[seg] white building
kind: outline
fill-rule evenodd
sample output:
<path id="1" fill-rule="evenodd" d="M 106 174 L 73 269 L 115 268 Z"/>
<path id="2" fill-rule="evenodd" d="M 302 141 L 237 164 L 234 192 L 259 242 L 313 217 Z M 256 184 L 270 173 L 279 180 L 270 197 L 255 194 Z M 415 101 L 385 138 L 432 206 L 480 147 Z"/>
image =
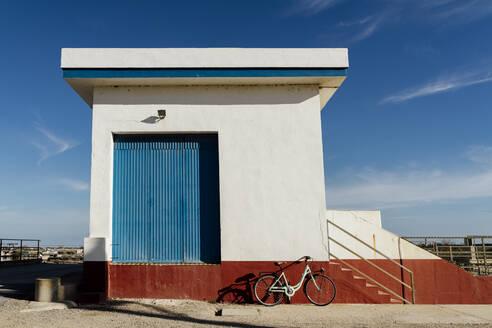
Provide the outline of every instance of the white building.
<path id="1" fill-rule="evenodd" d="M 391 297 L 379 297 L 377 291 L 350 287 L 351 280 L 335 265 L 327 265 L 331 255 L 365 268 L 369 266 L 355 255 L 328 241 L 327 219 L 354 232 L 362 229 L 358 235 L 396 259 L 437 259 L 382 229 L 373 213 L 350 214 L 348 219 L 339 219 L 347 213 L 326 211 L 320 111 L 344 80 L 349 66 L 347 49 L 63 49 L 61 64 L 65 79 L 93 110 L 90 233 L 85 240 L 85 292 L 103 293 L 105 297 L 173 298 L 216 299 L 243 275 L 275 270 L 272 261 L 294 260 L 304 255 L 311 256 L 333 276 L 342 294 L 336 298 L 341 302 L 389 302 Z M 329 228 L 331 237 L 343 241 L 358 253 L 394 265 L 334 228 Z M 401 284 L 395 286 L 401 295 Z M 430 302 L 423 295 L 422 302 Z"/>

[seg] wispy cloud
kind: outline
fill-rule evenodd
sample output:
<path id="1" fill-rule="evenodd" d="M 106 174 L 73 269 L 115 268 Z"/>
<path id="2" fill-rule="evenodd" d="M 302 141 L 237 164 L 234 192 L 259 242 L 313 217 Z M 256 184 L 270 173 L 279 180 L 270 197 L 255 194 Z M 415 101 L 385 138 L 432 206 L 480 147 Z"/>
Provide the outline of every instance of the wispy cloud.
<path id="1" fill-rule="evenodd" d="M 88 190 L 89 186 L 90 185 L 86 182 L 81 180 L 70 179 L 66 178 L 59 178 L 54 180 L 54 183 L 57 184 L 62 185 L 71 190 L 76 191 L 83 191 Z"/>
<path id="2" fill-rule="evenodd" d="M 342 21 L 337 24 L 341 27 L 349 27 L 353 26 L 366 24 L 368 22 L 372 20 L 374 16 L 372 15 L 359 19 L 351 21 Z"/>
<path id="3" fill-rule="evenodd" d="M 472 161 L 476 163 L 488 165 L 492 165 L 492 147 L 481 145 L 472 145 L 474 146 L 470 146 L 465 154 L 465 157 Z"/>
<path id="4" fill-rule="evenodd" d="M 401 21 L 401 14 L 403 7 L 391 2 L 386 3 L 382 2 L 383 5 L 376 11 L 369 12 L 365 16 L 357 17 L 353 17 L 349 16 L 345 19 L 337 23 L 337 25 L 330 29 L 330 35 L 335 35 L 343 39 L 344 44 L 346 45 L 366 39 L 373 35 L 385 25 Z"/>
<path id="5" fill-rule="evenodd" d="M 444 200 L 466 199 L 480 197 L 492 197 L 492 170 L 482 172 L 454 174 L 437 170 L 429 172 L 425 171 L 394 172 L 370 170 L 358 174 L 359 181 L 355 185 L 340 187 L 328 187 L 326 191 L 327 203 L 332 207 L 354 207 L 364 206 L 372 208 L 380 208 L 399 207 L 420 202 L 425 203 Z"/>
<path id="6" fill-rule="evenodd" d="M 488 0 L 442 0 L 426 1 L 404 0 L 382 0 L 377 2 L 378 9 L 369 6 L 370 10 L 365 12 L 361 10 L 356 11 L 363 14 L 358 17 L 349 13 L 344 17 L 345 21 L 329 26 L 329 38 L 336 37 L 343 39 L 344 45 L 367 39 L 383 27 L 392 24 L 426 24 L 440 28 L 470 23 L 483 19 L 492 15 L 492 1 Z M 296 0 L 290 2 L 291 5 L 287 7 L 286 12 L 287 16 L 299 15 L 304 16 L 311 16 L 323 13 L 343 2 L 348 2 L 355 6 L 359 6 L 356 0 Z M 322 38 L 328 33 L 324 33 L 317 38 Z"/>
<path id="7" fill-rule="evenodd" d="M 350 40 L 350 42 L 355 42 L 360 41 L 369 37 L 372 35 L 382 26 L 385 19 L 383 15 L 379 16 L 369 16 L 359 21 L 360 29 Z"/>
<path id="8" fill-rule="evenodd" d="M 442 1 L 431 1 L 420 4 L 420 7 L 428 10 L 429 17 L 435 22 L 446 20 L 448 23 L 455 24 L 469 23 L 470 22 L 482 19 L 492 14 L 492 2 L 489 0 L 470 0 L 466 1 L 458 0 L 444 0 Z"/>
<path id="9" fill-rule="evenodd" d="M 376 14 L 368 15 L 361 18 L 343 20 L 338 22 L 336 25 L 330 28 L 328 33 L 319 34 L 317 38 L 321 40 L 329 39 L 332 40 L 338 40 L 335 42 L 340 42 L 344 47 L 354 43 L 368 38 L 372 36 L 386 24 L 389 22 L 389 18 L 394 10 L 391 7 L 390 9 L 386 9 Z"/>
<path id="10" fill-rule="evenodd" d="M 476 72 L 451 75 L 439 78 L 432 82 L 426 83 L 426 84 L 403 90 L 392 95 L 386 97 L 381 100 L 379 104 L 390 103 L 398 103 L 419 97 L 427 96 L 452 90 L 463 88 L 468 86 L 475 85 L 492 81 L 492 72 L 486 72 L 476 71 Z"/>
<path id="11" fill-rule="evenodd" d="M 352 175 L 354 181 L 343 181 L 343 186 L 338 186 L 327 184 L 326 193 L 328 207 L 353 207 L 382 208 L 401 207 L 423 203 L 428 203 L 438 201 L 467 199 L 483 197 L 492 197 L 492 170 L 491 166 L 481 167 L 471 167 L 459 172 L 453 172 L 440 169 L 429 170 L 412 168 L 410 167 L 406 170 L 399 169 L 382 171 L 369 168 L 365 168 Z M 476 162 L 492 161 L 492 147 L 484 146 L 473 146 L 465 153 L 467 158 Z"/>
<path id="12" fill-rule="evenodd" d="M 39 165 L 44 161 L 49 158 L 56 155 L 60 154 L 78 145 L 78 143 L 69 139 L 65 139 L 57 135 L 39 123 L 35 122 L 34 127 L 41 135 L 41 137 L 34 141 L 31 141 L 31 144 L 38 149 L 40 153 L 40 157 L 37 163 Z"/>
<path id="13" fill-rule="evenodd" d="M 287 9 L 286 14 L 290 16 L 291 15 L 301 14 L 302 15 L 315 15 L 329 8 L 334 6 L 339 3 L 343 2 L 345 0 L 294 0 L 291 6 Z"/>

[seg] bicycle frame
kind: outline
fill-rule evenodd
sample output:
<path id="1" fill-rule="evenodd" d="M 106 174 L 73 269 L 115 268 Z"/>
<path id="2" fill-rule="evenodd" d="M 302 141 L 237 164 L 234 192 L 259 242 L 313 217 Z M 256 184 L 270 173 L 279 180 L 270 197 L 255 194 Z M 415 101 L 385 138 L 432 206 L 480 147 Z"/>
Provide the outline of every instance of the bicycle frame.
<path id="1" fill-rule="evenodd" d="M 317 289 L 320 290 L 320 289 L 317 285 L 316 280 L 313 279 L 313 274 L 307 262 L 303 273 L 300 281 L 296 285 L 292 286 L 288 283 L 285 273 L 283 271 L 269 288 L 268 291 L 271 292 L 282 292 L 286 294 L 289 298 L 293 296 L 302 286 L 309 273 Z M 285 286 L 276 286 L 277 283 L 282 280 L 282 277 L 285 282 Z"/>

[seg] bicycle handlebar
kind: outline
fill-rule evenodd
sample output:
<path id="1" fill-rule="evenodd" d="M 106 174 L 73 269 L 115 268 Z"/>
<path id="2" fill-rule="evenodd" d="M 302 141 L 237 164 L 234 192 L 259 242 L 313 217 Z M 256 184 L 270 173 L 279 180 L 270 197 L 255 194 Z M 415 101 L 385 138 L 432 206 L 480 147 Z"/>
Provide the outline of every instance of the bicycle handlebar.
<path id="1" fill-rule="evenodd" d="M 308 260 L 312 260 L 313 258 L 309 256 L 303 256 L 298 259 L 294 261 L 293 261 L 286 267 L 283 268 L 282 265 L 287 263 L 289 263 L 285 261 L 279 262 L 274 262 L 274 265 L 278 266 L 281 269 L 279 270 L 283 270 L 288 267 L 289 267 L 294 264 L 299 264 L 303 259 L 306 263 Z"/>

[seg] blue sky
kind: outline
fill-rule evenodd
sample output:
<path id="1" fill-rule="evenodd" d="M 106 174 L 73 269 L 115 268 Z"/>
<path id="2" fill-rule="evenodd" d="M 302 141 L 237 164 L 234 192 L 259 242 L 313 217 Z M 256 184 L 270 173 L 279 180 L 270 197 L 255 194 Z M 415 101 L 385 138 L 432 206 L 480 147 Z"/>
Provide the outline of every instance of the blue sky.
<path id="1" fill-rule="evenodd" d="M 0 28 L 2 77 L 0 81 L 0 144 L 3 154 L 0 158 L 0 237 L 41 238 L 44 244 L 80 245 L 88 232 L 91 134 L 91 110 L 62 79 L 59 61 L 61 47 L 348 47 L 350 62 L 348 78 L 322 112 L 327 202 L 329 208 L 382 210 L 384 227 L 401 235 L 435 235 L 492 234 L 492 1 L 433 0 L 336 0 L 192 1 L 178 1 L 4 1 L 0 3 Z"/>

